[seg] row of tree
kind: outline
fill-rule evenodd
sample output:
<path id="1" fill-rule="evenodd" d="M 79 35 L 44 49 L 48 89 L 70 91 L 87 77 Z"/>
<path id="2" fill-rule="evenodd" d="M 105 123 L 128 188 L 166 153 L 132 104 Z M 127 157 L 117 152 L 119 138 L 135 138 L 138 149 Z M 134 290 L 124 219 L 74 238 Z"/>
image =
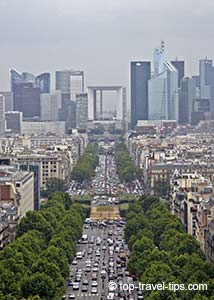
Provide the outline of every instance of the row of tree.
<path id="1" fill-rule="evenodd" d="M 46 204 L 39 212 L 31 211 L 22 219 L 17 228 L 17 237 L 15 241 L 4 248 L 0 253 L 0 300 L 38 299 L 45 300 L 60 300 L 65 292 L 65 280 L 69 274 L 69 266 L 75 254 L 76 242 L 80 237 L 82 233 L 82 227 L 85 217 L 85 213 L 82 207 L 78 204 L 74 204 L 68 194 L 57 192 L 50 196 Z"/>
<path id="2" fill-rule="evenodd" d="M 97 144 L 88 144 L 88 145 L 84 153 L 74 168 L 71 175 L 73 179 L 81 183 L 86 180 L 90 180 L 92 176 L 96 175 L 95 174 L 95 169 L 99 162 L 99 159 L 97 154 L 98 148 Z"/>
<path id="3" fill-rule="evenodd" d="M 155 284 L 164 282 L 167 283 L 172 282 L 186 285 L 191 284 L 204 283 L 208 285 L 208 291 L 178 291 L 176 292 L 168 290 L 162 291 L 144 291 L 144 299 L 155 300 L 213 300 L 214 298 L 214 265 L 207 261 L 204 254 L 201 250 L 199 244 L 194 237 L 184 232 L 183 227 L 179 220 L 169 212 L 165 205 L 156 197 L 148 196 L 150 197 L 142 197 L 130 206 L 127 216 L 127 223 L 125 229 L 125 239 L 131 251 L 131 255 L 128 263 L 128 267 L 131 273 L 136 274 L 141 281 L 146 284 Z"/>
<path id="4" fill-rule="evenodd" d="M 135 166 L 128 152 L 124 143 L 117 143 L 115 147 L 115 158 L 117 167 L 117 171 L 120 178 L 121 182 L 130 182 L 141 176 L 142 172 L 142 170 L 136 167 Z"/>

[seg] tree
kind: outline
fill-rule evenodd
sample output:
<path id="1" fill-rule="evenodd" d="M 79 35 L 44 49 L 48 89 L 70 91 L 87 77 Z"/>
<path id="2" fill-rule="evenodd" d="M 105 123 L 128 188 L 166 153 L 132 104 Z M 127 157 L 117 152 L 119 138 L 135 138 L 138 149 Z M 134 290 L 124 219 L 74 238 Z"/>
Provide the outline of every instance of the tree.
<path id="1" fill-rule="evenodd" d="M 48 178 L 46 185 L 46 189 L 42 191 L 42 195 L 43 197 L 47 197 L 53 193 L 56 192 L 67 192 L 65 191 L 69 188 L 68 187 L 65 181 L 61 179 L 57 178 L 50 178 L 49 180 Z"/>
<path id="2" fill-rule="evenodd" d="M 54 299 L 57 294 L 57 291 L 55 287 L 54 280 L 49 276 L 45 273 L 35 273 L 29 277 L 25 277 L 23 280 L 21 288 L 23 297 L 34 296 L 38 295 L 42 299 L 46 300 L 50 300 Z"/>
<path id="3" fill-rule="evenodd" d="M 22 218 L 17 228 L 17 235 L 18 237 L 27 232 L 30 230 L 36 230 L 40 232 L 44 235 L 44 237 L 47 242 L 50 240 L 53 233 L 53 230 L 50 224 L 40 212 L 33 211 L 29 211 L 28 213 L 27 211 L 26 217 Z"/>

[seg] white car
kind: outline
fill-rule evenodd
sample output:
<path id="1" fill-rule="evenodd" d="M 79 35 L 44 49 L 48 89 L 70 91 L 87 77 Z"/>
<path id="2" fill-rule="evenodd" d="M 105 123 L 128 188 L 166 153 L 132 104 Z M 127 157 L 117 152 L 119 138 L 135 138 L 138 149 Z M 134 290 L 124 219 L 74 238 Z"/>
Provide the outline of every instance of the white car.
<path id="1" fill-rule="evenodd" d="M 107 300 L 114 300 L 114 293 L 109 293 L 107 296 Z"/>
<path id="2" fill-rule="evenodd" d="M 92 287 L 97 287 L 98 286 L 97 281 L 92 281 Z"/>
<path id="3" fill-rule="evenodd" d="M 79 282 L 73 282 L 73 290 L 79 290 Z"/>
<path id="4" fill-rule="evenodd" d="M 91 293 L 93 294 L 97 294 L 97 288 L 96 287 L 92 287 Z"/>

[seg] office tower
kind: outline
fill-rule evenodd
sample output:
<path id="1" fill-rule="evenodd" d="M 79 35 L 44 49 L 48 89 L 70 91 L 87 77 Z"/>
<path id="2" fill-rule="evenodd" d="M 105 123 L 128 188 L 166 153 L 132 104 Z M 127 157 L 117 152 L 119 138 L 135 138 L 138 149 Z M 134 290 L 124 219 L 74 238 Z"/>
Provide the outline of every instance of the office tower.
<path id="1" fill-rule="evenodd" d="M 23 83 L 23 79 L 22 74 L 17 71 L 14 69 L 10 69 L 11 81 L 11 91 L 13 92 L 16 85 L 18 85 L 22 83 Z"/>
<path id="2" fill-rule="evenodd" d="M 191 115 L 191 121 L 192 125 L 196 125 L 202 120 L 211 119 L 212 117 L 211 110 L 211 106 L 210 99 L 204 98 L 200 98 L 198 99 L 194 99 L 193 106 L 193 111 Z"/>
<path id="3" fill-rule="evenodd" d="M 34 88 L 35 87 L 36 87 L 40 89 L 42 93 L 49 93 L 50 91 L 50 73 L 43 73 L 39 75 L 36 78 L 33 74 L 26 72 L 21 73 L 14 69 L 10 69 L 11 79 L 11 91 L 14 92 L 14 87 L 22 83 L 32 83 Z"/>
<path id="4" fill-rule="evenodd" d="M 193 106 L 194 100 L 196 97 L 196 88 L 194 79 L 186 77 L 181 80 L 181 84 L 179 92 L 179 124 L 184 124 L 191 123 L 191 114 L 193 111 Z"/>
<path id="5" fill-rule="evenodd" d="M 13 111 L 13 93 L 9 91 L 0 91 L 0 94 L 4 96 L 5 98 L 5 109 L 6 113 L 8 111 Z"/>
<path id="6" fill-rule="evenodd" d="M 205 58 L 207 59 L 201 59 L 199 62 L 199 68 L 200 82 L 200 86 L 202 89 L 205 85 L 206 86 L 214 85 L 214 66 L 212 64 L 212 60 Z"/>
<path id="7" fill-rule="evenodd" d="M 40 117 L 40 89 L 36 87 L 35 86 L 34 88 L 32 83 L 20 83 L 19 85 L 15 85 L 14 88 L 14 110 L 17 111 L 23 112 L 23 118 L 27 118 L 36 117 L 34 116 Z"/>
<path id="8" fill-rule="evenodd" d="M 81 93 L 83 94 L 77 94 L 76 97 L 76 128 L 82 130 L 87 130 L 88 116 L 88 95 L 85 93 Z"/>
<path id="9" fill-rule="evenodd" d="M 0 134 L 4 132 L 5 130 L 5 97 L 2 95 L 0 95 Z"/>
<path id="10" fill-rule="evenodd" d="M 83 71 L 73 71 L 71 74 L 71 84 L 70 88 L 71 92 L 71 100 L 75 101 L 77 93 L 78 94 L 84 93 L 84 75 Z"/>
<path id="11" fill-rule="evenodd" d="M 23 117 L 21 116 L 23 116 L 22 112 L 16 111 L 9 111 L 5 113 L 6 125 L 6 129 L 11 131 L 12 132 L 16 134 L 20 134 L 21 132 L 21 125 Z"/>
<path id="12" fill-rule="evenodd" d="M 65 70 L 63 71 L 56 71 L 56 90 L 61 90 L 63 99 L 67 99 L 75 101 L 76 99 L 76 94 L 83 93 L 84 91 L 84 72 L 82 71 Z"/>
<path id="13" fill-rule="evenodd" d="M 212 60 L 206 58 L 199 61 L 199 65 L 200 85 L 200 98 L 206 99 L 210 99 L 210 111 L 213 112 L 214 112 L 214 68 Z"/>
<path id="14" fill-rule="evenodd" d="M 165 61 L 163 68 L 163 72 L 158 75 L 158 76 L 153 78 L 149 80 L 148 91 L 148 96 L 149 100 L 148 109 L 149 120 L 178 120 L 178 73 L 174 66 L 173 66 L 171 62 Z"/>
<path id="15" fill-rule="evenodd" d="M 136 61 L 135 62 L 131 62 L 131 127 L 133 130 L 136 125 L 138 120 L 147 120 L 148 118 L 148 82 L 150 78 L 151 74 L 151 62 Z"/>
<path id="16" fill-rule="evenodd" d="M 192 78 L 194 80 L 195 84 L 196 87 L 199 88 L 200 88 L 200 76 L 198 75 L 193 75 Z"/>
<path id="17" fill-rule="evenodd" d="M 47 93 L 41 94 L 40 99 L 40 104 L 41 120 L 48 121 L 57 121 L 58 119 L 58 112 L 61 107 L 61 91 L 57 90 L 59 91 L 52 91 L 51 93 Z"/>
<path id="18" fill-rule="evenodd" d="M 159 48 L 155 48 L 154 51 L 154 77 L 156 77 L 164 71 L 164 64 L 166 60 L 165 55 L 165 45 L 164 41 L 161 41 L 161 46 Z"/>
<path id="19" fill-rule="evenodd" d="M 67 123 L 67 129 L 77 128 L 76 127 L 76 102 L 74 101 L 70 101 L 68 108 Z"/>
<path id="20" fill-rule="evenodd" d="M 185 74 L 185 62 L 183 61 L 177 60 L 173 60 L 175 61 L 171 61 L 171 62 L 178 72 L 178 85 L 179 89 L 181 85 L 181 80 L 184 78 Z"/>
<path id="21" fill-rule="evenodd" d="M 39 87 L 41 91 L 41 93 L 50 93 L 50 73 L 44 73 L 40 74 L 40 75 L 36 77 L 36 83 L 37 87 Z"/>
<path id="22" fill-rule="evenodd" d="M 56 90 L 60 90 L 62 93 L 62 103 L 61 108 L 59 111 L 59 120 L 61 121 L 65 121 L 67 130 L 71 129 L 76 127 L 76 103 L 75 105 L 76 98 L 76 94 L 79 94 L 84 92 L 84 72 L 82 71 L 65 70 L 63 71 L 56 71 Z"/>

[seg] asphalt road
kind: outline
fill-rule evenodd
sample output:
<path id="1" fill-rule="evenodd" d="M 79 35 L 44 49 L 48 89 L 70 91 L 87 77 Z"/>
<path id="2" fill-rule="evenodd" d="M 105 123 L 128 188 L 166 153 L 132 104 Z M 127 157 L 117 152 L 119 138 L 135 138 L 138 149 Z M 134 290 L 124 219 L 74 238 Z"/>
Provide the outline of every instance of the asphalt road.
<path id="1" fill-rule="evenodd" d="M 69 299 L 69 295 L 73 294 L 74 299 L 86 299 L 103 300 L 110 299 L 115 300 L 138 299 L 136 293 L 128 295 L 126 291 L 123 293 L 122 289 L 118 288 L 114 291 L 109 290 L 109 282 L 113 281 L 115 284 L 124 283 L 133 283 L 133 281 L 126 269 L 126 266 L 122 266 L 118 259 L 119 249 L 124 249 L 127 254 L 127 247 L 123 239 L 123 226 L 119 227 L 115 224 L 109 224 L 107 227 L 99 228 L 99 226 L 92 226 L 86 225 L 87 229 L 84 227 L 83 234 L 87 234 L 88 240 L 86 244 L 81 243 L 77 245 L 77 253 L 82 252 L 86 254 L 80 259 L 75 259 L 77 264 L 71 265 L 70 274 L 71 276 L 70 281 L 75 282 L 76 275 L 81 268 L 82 275 L 79 283 L 79 287 L 76 291 L 72 286 L 67 285 L 66 299 Z M 101 279 L 101 271 L 106 270 L 106 277 Z M 97 290 L 93 294 L 92 285 L 97 285 Z M 98 237 L 100 237 L 101 245 L 97 245 L 96 241 Z M 88 272 L 86 272 L 87 266 L 90 260 L 91 264 Z M 86 285 L 82 284 L 86 278 L 89 283 Z M 87 287 L 87 291 L 82 292 L 83 286 Z M 90 243 L 93 238 L 94 236 L 94 243 Z M 109 277 L 110 273 L 112 274 L 113 278 Z M 95 252 L 99 250 L 99 255 Z M 109 244 L 108 239 L 112 240 Z M 121 292 L 119 296 L 117 292 Z M 109 293 L 114 293 L 110 295 Z"/>

